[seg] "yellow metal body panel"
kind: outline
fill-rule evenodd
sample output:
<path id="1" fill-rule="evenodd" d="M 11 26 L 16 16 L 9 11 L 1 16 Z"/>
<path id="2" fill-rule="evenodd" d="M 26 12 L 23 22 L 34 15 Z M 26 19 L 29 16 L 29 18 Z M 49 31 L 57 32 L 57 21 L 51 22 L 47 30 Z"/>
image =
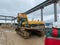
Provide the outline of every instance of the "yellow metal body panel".
<path id="1" fill-rule="evenodd" d="M 21 18 L 26 18 L 27 20 L 27 15 L 23 13 L 18 13 L 17 20 L 18 24 L 19 23 Z"/>
<path id="2" fill-rule="evenodd" d="M 28 24 L 44 24 L 44 22 L 40 21 L 28 21 Z"/>
<path id="3" fill-rule="evenodd" d="M 19 12 L 17 18 L 27 18 L 27 15 L 23 13 L 20 14 Z"/>
<path id="4" fill-rule="evenodd" d="M 22 25 L 24 25 L 28 23 L 29 24 L 46 24 L 42 21 L 36 21 L 32 20 L 34 21 L 29 21 L 27 15 L 23 13 L 18 13 L 18 17 L 17 15 L 18 20 L 17 20 L 19 24 L 20 18 L 26 18 L 27 20 L 27 21 L 22 23 Z"/>
<path id="5" fill-rule="evenodd" d="M 42 21 L 28 21 L 28 25 L 29 24 L 46 24 Z M 21 24 L 25 25 L 27 22 L 24 22 Z"/>

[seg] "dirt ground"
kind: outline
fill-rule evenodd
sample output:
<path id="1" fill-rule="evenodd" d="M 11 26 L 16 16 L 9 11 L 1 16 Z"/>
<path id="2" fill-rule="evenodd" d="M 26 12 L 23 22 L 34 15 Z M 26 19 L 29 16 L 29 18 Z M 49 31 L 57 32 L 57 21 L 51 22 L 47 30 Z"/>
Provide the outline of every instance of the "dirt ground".
<path id="1" fill-rule="evenodd" d="M 25 39 L 20 36 L 17 34 L 16 33 L 14 30 L 4 29 L 0 28 L 0 45 L 44 45 L 44 37 L 41 37 L 33 36 L 29 39 Z"/>

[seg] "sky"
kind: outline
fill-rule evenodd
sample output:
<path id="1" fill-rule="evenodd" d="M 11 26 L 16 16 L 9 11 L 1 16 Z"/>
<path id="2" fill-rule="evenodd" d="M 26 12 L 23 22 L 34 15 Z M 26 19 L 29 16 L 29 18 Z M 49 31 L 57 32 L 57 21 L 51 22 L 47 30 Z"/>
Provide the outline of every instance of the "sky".
<path id="1" fill-rule="evenodd" d="M 45 1 L 46 0 L 0 0 L 0 15 L 12 16 L 16 17 L 17 15 L 17 13 L 22 13 L 32 8 L 41 3 Z M 47 21 L 52 21 L 50 22 L 54 21 L 54 9 L 53 11 L 54 7 L 53 5 L 54 4 L 50 5 L 44 8 L 44 13 L 43 11 L 44 15 L 44 21 L 49 22 Z M 39 11 L 36 11 L 28 15 L 29 19 L 33 19 L 33 18 L 38 20 L 39 19 L 41 18 L 40 14 L 41 16 L 41 10 L 37 10 Z M 57 13 L 58 17 L 60 14 L 60 7 L 58 3 L 57 5 L 57 11 L 58 15 Z M 0 22 L 4 22 L 5 21 L 0 21 Z"/>

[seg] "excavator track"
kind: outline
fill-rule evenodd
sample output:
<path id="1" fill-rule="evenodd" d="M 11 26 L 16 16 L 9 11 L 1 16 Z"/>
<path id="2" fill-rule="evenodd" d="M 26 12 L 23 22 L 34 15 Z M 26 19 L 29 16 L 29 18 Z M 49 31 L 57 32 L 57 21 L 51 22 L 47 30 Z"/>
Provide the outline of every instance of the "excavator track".
<path id="1" fill-rule="evenodd" d="M 43 37 L 45 35 L 44 31 L 32 30 L 31 31 L 31 35 L 35 35 L 41 37 Z"/>
<path id="2" fill-rule="evenodd" d="M 24 31 L 26 30 L 21 28 L 19 31 L 17 30 L 16 29 L 16 33 L 20 35 L 25 39 L 27 39 L 31 36 L 30 35 L 27 31 Z"/>
<path id="3" fill-rule="evenodd" d="M 28 39 L 29 38 L 33 35 L 36 35 L 40 37 L 43 37 L 45 34 L 43 30 L 36 29 L 32 28 L 27 28 L 21 27 L 19 28 L 18 28 L 15 30 L 17 34 L 21 35 L 24 39 Z"/>

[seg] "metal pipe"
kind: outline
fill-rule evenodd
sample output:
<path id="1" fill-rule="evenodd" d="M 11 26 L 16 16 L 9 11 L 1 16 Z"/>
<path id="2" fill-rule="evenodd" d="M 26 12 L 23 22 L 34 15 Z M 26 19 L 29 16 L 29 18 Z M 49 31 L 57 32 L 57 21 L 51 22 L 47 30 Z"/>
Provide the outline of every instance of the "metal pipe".
<path id="1" fill-rule="evenodd" d="M 57 19 L 57 3 L 55 1 L 54 6 L 54 20 L 56 23 Z"/>

